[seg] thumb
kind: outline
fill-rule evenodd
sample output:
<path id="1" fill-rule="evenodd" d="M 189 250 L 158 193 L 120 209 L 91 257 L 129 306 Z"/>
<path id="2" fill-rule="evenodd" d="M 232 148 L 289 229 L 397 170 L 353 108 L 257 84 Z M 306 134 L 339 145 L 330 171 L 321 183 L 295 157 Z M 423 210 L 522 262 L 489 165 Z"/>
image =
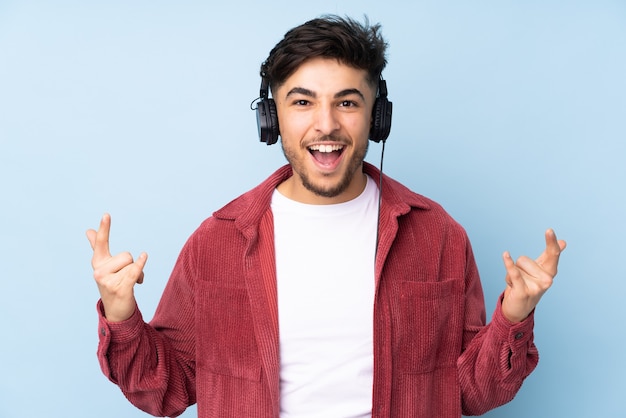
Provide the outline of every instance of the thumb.
<path id="1" fill-rule="evenodd" d="M 95 245 L 95 241 L 97 232 L 96 231 L 92 229 L 88 229 L 86 232 L 86 236 L 89 242 L 92 249 L 93 250 Z"/>
<path id="2" fill-rule="evenodd" d="M 516 281 L 523 280 L 520 272 L 514 261 L 509 251 L 505 251 L 502 256 L 506 272 L 505 281 L 509 287 L 515 287 Z"/>
<path id="3" fill-rule="evenodd" d="M 137 282 L 138 284 L 142 284 L 144 280 L 144 274 L 143 270 L 147 262 L 148 255 L 144 252 L 142 252 L 135 263 L 140 271 L 140 274 L 138 275 Z"/>

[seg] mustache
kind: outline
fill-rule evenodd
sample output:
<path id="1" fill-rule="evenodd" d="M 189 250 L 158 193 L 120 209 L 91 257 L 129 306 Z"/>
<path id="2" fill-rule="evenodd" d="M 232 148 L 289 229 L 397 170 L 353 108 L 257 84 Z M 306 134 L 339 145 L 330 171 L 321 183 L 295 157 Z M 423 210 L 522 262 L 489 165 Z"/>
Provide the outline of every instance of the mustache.
<path id="1" fill-rule="evenodd" d="M 310 144 L 322 142 L 332 142 L 340 144 L 347 144 L 351 143 L 351 141 L 345 137 L 340 135 L 332 134 L 328 135 L 321 135 L 311 140 L 307 141 L 308 144 Z"/>

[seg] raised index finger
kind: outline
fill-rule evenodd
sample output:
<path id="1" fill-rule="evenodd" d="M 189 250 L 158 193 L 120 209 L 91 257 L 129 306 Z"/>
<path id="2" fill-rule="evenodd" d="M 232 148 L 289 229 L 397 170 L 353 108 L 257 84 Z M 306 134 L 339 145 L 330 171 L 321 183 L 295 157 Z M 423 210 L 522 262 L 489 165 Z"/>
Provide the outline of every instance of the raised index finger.
<path id="1" fill-rule="evenodd" d="M 97 264 L 102 261 L 111 257 L 109 246 L 109 238 L 111 219 L 109 214 L 104 214 L 101 220 L 99 228 L 95 235 L 93 239 L 92 245 L 94 253 L 93 258 L 93 263 Z"/>

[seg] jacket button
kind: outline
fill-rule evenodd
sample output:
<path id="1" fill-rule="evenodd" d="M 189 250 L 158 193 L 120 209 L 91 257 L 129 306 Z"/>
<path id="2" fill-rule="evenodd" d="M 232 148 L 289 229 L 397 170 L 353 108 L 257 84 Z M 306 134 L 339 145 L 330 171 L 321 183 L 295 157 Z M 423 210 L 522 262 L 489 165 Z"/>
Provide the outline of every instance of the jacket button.
<path id="1" fill-rule="evenodd" d="M 514 340 L 518 340 L 521 339 L 524 335 L 524 333 L 522 332 L 520 332 L 516 334 L 514 338 L 516 339 Z"/>
<path id="2" fill-rule="evenodd" d="M 106 329 L 103 327 L 101 327 L 100 332 L 102 336 L 106 336 Z"/>

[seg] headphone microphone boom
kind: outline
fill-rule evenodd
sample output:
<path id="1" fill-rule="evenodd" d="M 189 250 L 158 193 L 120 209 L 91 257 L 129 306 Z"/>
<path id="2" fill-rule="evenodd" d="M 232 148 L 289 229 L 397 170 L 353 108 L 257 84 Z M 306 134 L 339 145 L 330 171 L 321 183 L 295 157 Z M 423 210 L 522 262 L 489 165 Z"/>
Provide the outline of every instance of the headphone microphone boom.
<path id="1" fill-rule="evenodd" d="M 275 101 L 269 97 L 269 82 L 266 77 L 262 77 L 260 89 L 260 96 L 257 103 L 256 112 L 257 124 L 260 141 L 270 145 L 275 144 L 280 136 L 278 120 Z M 372 112 L 372 124 L 369 134 L 369 139 L 377 143 L 381 141 L 385 142 L 390 133 L 392 116 L 392 104 L 387 97 L 387 90 L 386 81 L 380 76 L 378 86 L 378 95 L 375 101 Z"/>

